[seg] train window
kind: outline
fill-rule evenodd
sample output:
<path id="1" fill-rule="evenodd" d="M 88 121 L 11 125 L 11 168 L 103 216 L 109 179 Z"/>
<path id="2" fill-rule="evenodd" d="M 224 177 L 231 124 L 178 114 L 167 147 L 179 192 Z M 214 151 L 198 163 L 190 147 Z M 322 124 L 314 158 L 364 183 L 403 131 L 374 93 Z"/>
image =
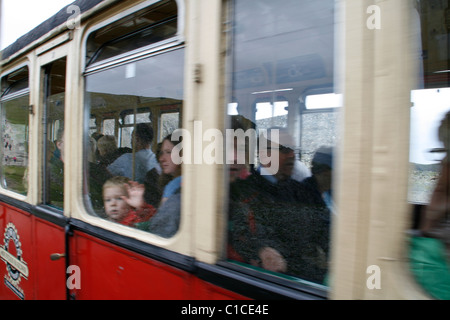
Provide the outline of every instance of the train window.
<path id="1" fill-rule="evenodd" d="M 43 162 L 44 167 L 43 186 L 43 203 L 61 209 L 63 208 L 64 194 L 64 135 L 65 93 L 66 65 L 66 59 L 64 58 L 55 61 L 43 67 L 44 79 L 44 110 L 43 118 L 45 122 L 43 134 L 43 147 L 45 158 Z"/>
<path id="2" fill-rule="evenodd" d="M 169 135 L 180 125 L 179 118 L 183 102 L 183 90 L 184 48 L 177 46 L 167 47 L 164 38 L 157 38 L 162 47 L 155 47 L 151 54 L 144 53 L 140 58 L 111 67 L 106 61 L 103 68 L 98 66 L 92 71 L 87 70 L 85 80 L 85 113 L 93 115 L 103 123 L 97 145 L 99 159 L 93 159 L 95 144 L 92 137 L 86 136 L 85 143 L 86 154 L 85 159 L 85 203 L 89 213 L 111 221 L 153 233 L 163 237 L 171 237 L 177 231 L 180 213 L 181 165 L 171 162 L 170 152 L 176 142 L 172 141 Z M 141 29 L 151 33 L 145 26 L 152 26 L 155 22 L 170 18 L 176 13 L 175 1 L 160 1 L 156 5 L 146 9 L 147 13 L 138 20 Z M 103 41 L 109 41 L 109 36 L 116 36 L 123 23 L 125 29 L 132 25 L 129 20 L 125 18 L 110 26 L 104 27 Z M 159 145 L 158 137 L 161 133 L 165 135 Z M 159 120 L 163 122 L 164 130 L 159 128 Z M 98 36 L 97 31 L 90 38 Z M 139 43 L 144 46 L 148 41 Z M 126 201 L 120 196 L 127 196 Z M 166 113 L 167 109 L 173 112 Z"/>
<path id="3" fill-rule="evenodd" d="M 238 107 L 238 103 L 234 102 L 230 103 L 229 103 L 227 107 L 227 114 L 230 115 L 237 115 L 239 114 Z"/>
<path id="4" fill-rule="evenodd" d="M 414 203 L 425 204 L 429 203 L 440 174 L 440 168 L 442 161 L 446 155 L 446 149 L 445 144 L 439 135 L 439 129 L 441 122 L 445 117 L 446 113 L 450 111 L 450 88 L 435 88 L 431 89 L 423 89 L 413 90 L 411 94 L 412 103 L 411 114 L 411 140 L 410 144 L 411 152 L 410 156 L 411 168 L 411 173 L 409 193 L 409 201 Z"/>
<path id="5" fill-rule="evenodd" d="M 29 126 L 29 108 L 28 67 L 24 67 L 2 78 L 1 87 L 1 98 L 0 102 L 1 114 L 2 139 L 1 158 L 1 183 L 2 187 L 16 192 L 22 194 L 27 194 L 28 178 L 27 172 L 28 164 L 28 148 Z"/>
<path id="6" fill-rule="evenodd" d="M 102 128 L 101 130 L 102 134 L 107 135 L 115 135 L 115 119 L 104 119 L 103 122 Z"/>
<path id="7" fill-rule="evenodd" d="M 449 26 L 447 17 L 450 7 L 447 2 L 436 3 L 430 0 L 421 0 L 416 2 L 417 49 L 418 80 L 417 86 L 411 93 L 411 106 L 409 174 L 409 189 L 408 200 L 414 204 L 414 217 L 412 228 L 421 230 L 411 239 L 411 270 L 417 281 L 432 297 L 440 299 L 449 299 L 449 264 L 450 250 L 449 213 L 450 196 L 448 191 L 450 186 L 448 153 L 450 145 L 450 81 Z M 433 255 L 432 259 L 428 258 Z"/>
<path id="8" fill-rule="evenodd" d="M 448 51 L 448 45 L 446 21 L 442 19 L 431 19 L 431 17 L 444 15 L 450 8 L 442 4 L 435 6 L 433 2 L 428 0 L 417 1 L 416 7 L 418 20 L 417 43 L 419 74 L 417 86 L 411 93 L 411 99 L 412 105 L 411 110 L 410 161 L 409 202 L 427 205 L 430 201 L 441 171 L 441 165 L 447 161 L 447 145 L 438 129 L 445 118 L 446 113 L 450 111 L 450 88 L 449 71 L 450 55 Z"/>
<path id="9" fill-rule="evenodd" d="M 179 112 L 165 112 L 160 114 L 160 133 L 158 138 L 158 142 L 160 142 L 168 135 L 178 128 L 179 128 L 180 124 L 180 116 Z"/>
<path id="10" fill-rule="evenodd" d="M 176 104 L 181 107 L 183 96 L 183 74 L 184 50 L 180 49 L 162 53 L 136 62 L 137 70 L 135 77 L 127 79 L 124 75 L 125 66 L 121 66 L 94 73 L 86 77 L 86 93 L 88 112 L 98 115 L 109 114 L 114 111 L 118 114 L 124 111 L 132 111 L 137 113 L 137 109 L 143 107 L 158 109 L 167 104 Z M 141 113 L 134 117 L 134 112 L 119 122 L 120 137 L 112 136 L 111 142 L 115 144 L 121 140 L 121 146 L 112 145 L 114 152 L 110 154 L 101 154 L 100 162 L 92 162 L 88 164 L 89 168 L 87 177 L 90 187 L 90 198 L 92 202 L 92 210 L 98 213 L 104 211 L 103 199 L 101 190 L 106 181 L 113 176 L 124 176 L 131 180 L 156 186 L 158 178 L 162 172 L 157 160 L 155 144 L 153 136 L 157 128 L 150 120 L 149 113 Z M 98 106 L 90 103 L 101 97 L 107 104 Z M 156 178 L 151 175 L 153 181 L 147 181 L 147 172 L 156 169 Z M 166 172 L 171 179 L 180 173 L 177 172 Z M 160 203 L 153 203 L 156 210 Z M 141 130 L 143 135 L 133 134 Z"/>
<path id="11" fill-rule="evenodd" d="M 132 133 L 135 128 L 136 123 L 151 123 L 150 112 L 145 111 L 141 112 L 137 111 L 134 113 L 134 110 L 127 110 L 124 112 L 122 112 L 121 121 L 122 124 L 119 129 L 120 130 L 119 135 L 120 139 L 119 140 L 119 147 L 124 147 L 131 148 L 133 141 Z M 131 115 L 130 112 L 133 112 Z"/>
<path id="12" fill-rule="evenodd" d="M 315 94 L 307 95 L 305 99 L 305 107 L 309 110 L 318 109 L 337 108 L 342 106 L 342 96 L 341 94 L 329 93 L 326 93 L 322 94 Z"/>
<path id="13" fill-rule="evenodd" d="M 171 0 L 160 1 L 149 9 L 144 9 L 91 33 L 88 40 L 87 61 L 88 66 L 94 63 L 103 61 L 120 55 L 129 53 L 147 46 L 157 43 L 161 46 L 161 41 L 169 39 L 173 37 L 177 34 L 177 6 L 175 1 Z"/>
<path id="14" fill-rule="evenodd" d="M 332 196 L 332 175 L 334 147 L 338 138 L 337 120 L 340 109 L 317 109 L 313 112 L 305 108 L 304 97 L 309 88 L 329 86 L 333 89 L 334 69 L 335 1 L 259 0 L 233 0 L 233 40 L 230 60 L 232 72 L 229 76 L 231 85 L 228 108 L 230 127 L 235 130 L 234 145 L 234 163 L 229 165 L 230 188 L 228 218 L 228 246 L 227 257 L 230 266 L 246 272 L 260 271 L 260 276 L 287 283 L 279 278 L 291 280 L 288 285 L 297 286 L 306 284 L 326 290 L 329 252 L 329 231 L 334 211 Z M 248 139 L 237 134 L 239 128 L 257 138 L 257 148 L 249 148 Z M 239 101 L 239 108 L 234 105 L 232 101 Z M 239 157 L 241 151 L 247 154 Z"/>
<path id="15" fill-rule="evenodd" d="M 262 128 L 266 129 L 272 127 L 286 127 L 287 125 L 288 105 L 288 101 L 276 101 L 274 102 L 258 102 L 256 105 L 255 119 L 258 128 L 262 129 Z"/>
<path id="16" fill-rule="evenodd" d="M 95 134 L 93 133 L 97 132 L 96 120 L 95 118 L 91 118 L 90 120 L 89 129 L 90 134 Z"/>

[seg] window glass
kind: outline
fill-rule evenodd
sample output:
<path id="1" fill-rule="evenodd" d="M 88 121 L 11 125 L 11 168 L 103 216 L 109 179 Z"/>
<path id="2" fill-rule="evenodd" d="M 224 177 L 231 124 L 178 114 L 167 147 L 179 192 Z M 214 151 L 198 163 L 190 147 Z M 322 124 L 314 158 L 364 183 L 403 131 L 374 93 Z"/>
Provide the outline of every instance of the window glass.
<path id="1" fill-rule="evenodd" d="M 435 88 L 431 89 L 421 89 L 413 90 L 411 94 L 412 107 L 411 110 L 411 128 L 410 145 L 411 151 L 410 155 L 411 169 L 411 173 L 409 195 L 409 202 L 427 204 L 429 203 L 440 174 L 440 168 L 442 160 L 446 157 L 446 148 L 443 141 L 439 138 L 439 128 L 443 119 L 450 110 L 450 88 Z"/>
<path id="2" fill-rule="evenodd" d="M 85 143 L 85 201 L 88 212 L 108 220 L 153 233 L 163 237 L 171 237 L 177 232 L 180 219 L 181 175 L 181 163 L 175 162 L 171 158 L 172 149 L 181 141 L 171 139 L 171 133 L 179 128 L 183 101 L 184 48 L 172 47 L 143 57 L 139 60 L 89 73 L 86 77 L 86 114 L 93 115 L 103 123 L 98 141 L 91 136 L 86 136 Z M 102 41 L 108 41 L 103 44 L 99 42 L 99 48 L 109 45 L 108 38 L 114 38 L 122 27 L 126 29 L 136 22 L 140 24 L 140 28 L 150 35 L 153 29 L 148 27 L 159 21 L 164 24 L 176 14 L 176 1 L 162 1 L 129 18 L 124 18 L 113 24 L 102 29 Z M 122 47 L 122 52 L 150 43 L 146 41 L 133 43 L 133 48 Z M 155 45 L 165 43 L 156 31 L 152 42 L 158 41 Z M 95 32 L 89 39 L 96 38 L 100 32 Z M 165 35 L 174 35 L 177 29 L 173 30 Z"/>
<path id="3" fill-rule="evenodd" d="M 3 138 L 1 152 L 1 183 L 2 187 L 16 192 L 22 194 L 26 194 L 28 187 L 28 149 L 29 127 L 29 101 L 28 78 L 28 68 L 24 67 L 2 79 L 2 96 L 0 101 L 1 115 L 1 130 Z"/>
<path id="4" fill-rule="evenodd" d="M 158 128 L 157 123 L 151 122 L 150 112 L 137 113 L 139 109 L 146 108 L 158 111 L 164 104 L 176 105 L 181 109 L 183 98 L 184 49 L 180 49 L 162 53 L 136 62 L 136 72 L 134 77 L 126 77 L 127 64 L 92 74 L 86 77 L 86 86 L 87 112 L 99 116 L 112 114 L 128 114 L 118 121 L 120 136 L 115 136 L 112 130 L 104 130 L 97 144 L 100 159 L 94 159 L 88 156 L 86 175 L 89 199 L 87 203 L 90 212 L 109 220 L 156 233 L 163 236 L 172 236 L 177 230 L 178 224 L 166 227 L 150 225 L 149 218 L 165 210 L 164 202 L 173 195 L 173 202 L 179 201 L 181 170 L 181 165 L 165 164 L 171 161 L 170 154 L 174 142 L 164 140 L 158 148 L 156 136 Z M 145 187 L 144 196 L 145 203 L 131 203 L 134 189 L 124 190 L 124 181 L 132 181 L 129 186 L 136 186 L 135 182 Z M 108 193 L 112 190 L 124 193 L 130 197 L 130 202 L 117 204 L 121 198 Z M 86 148 L 89 154 L 94 154 L 96 149 L 92 138 L 88 136 Z M 172 122 L 167 135 L 178 128 L 179 121 Z M 90 103 L 99 99 L 104 100 L 106 104 L 96 105 Z M 109 204 L 119 207 L 123 204 L 122 211 L 109 208 Z M 169 157 L 164 156 L 164 151 L 169 153 Z M 157 151 L 162 147 L 162 152 Z"/>
<path id="5" fill-rule="evenodd" d="M 450 70 L 449 66 L 450 60 L 448 49 L 449 40 L 448 36 L 447 21 L 443 18 L 450 10 L 447 4 L 440 3 L 436 5 L 432 0 L 422 0 L 417 2 L 413 16 L 417 30 L 417 51 L 419 71 L 418 84 L 411 93 L 411 100 L 412 104 L 411 111 L 410 160 L 410 175 L 409 202 L 425 205 L 429 203 L 441 172 L 441 165 L 447 158 L 447 147 L 439 128 L 450 109 L 450 85 L 449 80 Z M 434 19 L 430 17 L 443 17 L 438 19 Z"/>
<path id="6" fill-rule="evenodd" d="M 237 115 L 239 114 L 238 109 L 238 103 L 234 102 L 227 104 L 227 114 L 230 115 Z"/>
<path id="7" fill-rule="evenodd" d="M 288 111 L 287 109 L 288 105 L 288 101 L 277 101 L 275 102 L 257 102 L 256 107 L 255 118 L 258 128 L 265 128 L 265 129 L 278 126 L 283 127 L 287 127 L 287 117 Z"/>
<path id="8" fill-rule="evenodd" d="M 95 134 L 93 133 L 97 132 L 96 120 L 95 118 L 91 118 L 90 120 L 89 129 L 90 134 Z"/>
<path id="9" fill-rule="evenodd" d="M 179 112 L 166 112 L 161 114 L 160 120 L 161 126 L 160 124 L 160 129 L 161 129 L 158 141 L 161 142 L 164 138 L 175 130 L 179 128 L 180 124 L 180 116 Z"/>
<path id="10" fill-rule="evenodd" d="M 65 58 L 53 62 L 43 67 L 44 77 L 44 113 L 43 117 L 45 130 L 43 132 L 44 167 L 43 188 L 43 203 L 61 209 L 63 208 L 64 194 L 64 147 L 65 143 L 64 124 L 65 102 L 66 61 Z"/>
<path id="11" fill-rule="evenodd" d="M 105 60 L 161 41 L 173 37 L 177 34 L 177 9 L 176 2 L 172 0 L 163 0 L 152 6 L 151 10 L 144 9 L 103 28 L 91 33 L 88 40 L 87 65 Z"/>
<path id="12" fill-rule="evenodd" d="M 432 297 L 440 299 L 450 299 L 450 268 L 450 222 L 449 218 L 450 198 L 450 163 L 448 157 L 450 142 L 450 86 L 449 19 L 450 7 L 447 1 L 420 0 L 415 2 L 415 6 L 413 14 L 415 29 L 417 36 L 417 62 L 419 74 L 417 86 L 411 91 L 410 159 L 409 191 L 408 200 L 415 205 L 413 228 L 421 230 L 411 240 L 411 250 L 409 254 L 411 261 L 411 269 L 417 281 Z"/>
<path id="13" fill-rule="evenodd" d="M 331 93 L 328 93 L 324 94 L 315 94 L 307 95 L 305 101 L 305 105 L 306 109 L 319 109 L 334 108 L 341 107 L 343 102 L 342 101 L 342 95 L 340 94 Z"/>
<path id="14" fill-rule="evenodd" d="M 105 119 L 103 122 L 103 127 L 102 131 L 104 135 L 114 135 L 115 133 L 115 120 L 113 119 Z"/>
<path id="15" fill-rule="evenodd" d="M 265 276 L 275 276 L 291 280 L 291 284 L 308 283 L 316 285 L 327 285 L 329 251 L 329 232 L 334 210 L 332 198 L 332 176 L 334 148 L 338 139 L 337 120 L 340 108 L 310 111 L 305 107 L 304 96 L 310 89 L 318 87 L 330 87 L 333 94 L 334 68 L 335 1 L 259 0 L 234 0 L 233 17 L 232 72 L 229 76 L 232 84 L 228 107 L 230 127 L 236 135 L 227 144 L 230 183 L 229 202 L 228 246 L 227 257 L 230 262 L 260 271 Z M 238 134 L 240 128 L 246 135 Z M 239 106 L 231 103 L 239 100 Z M 256 142 L 252 147 L 250 140 Z"/>
<path id="16" fill-rule="evenodd" d="M 6 97 L 6 95 L 11 95 L 15 93 L 19 92 L 23 90 L 28 90 L 29 82 L 28 68 L 24 67 L 2 78 L 1 83 L 1 97 Z"/>

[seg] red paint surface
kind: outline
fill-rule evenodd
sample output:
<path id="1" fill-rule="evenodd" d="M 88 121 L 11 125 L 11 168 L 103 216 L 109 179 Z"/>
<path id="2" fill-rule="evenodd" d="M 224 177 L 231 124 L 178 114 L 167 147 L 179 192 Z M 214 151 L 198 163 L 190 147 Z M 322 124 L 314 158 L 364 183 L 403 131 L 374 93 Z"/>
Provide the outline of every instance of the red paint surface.
<path id="1" fill-rule="evenodd" d="M 83 233 L 75 232 L 73 236 L 70 262 L 80 267 L 81 273 L 81 289 L 75 291 L 76 299 L 172 299 L 243 299 L 244 297 L 201 280 L 188 272 L 170 266 L 143 256 Z"/>
<path id="2" fill-rule="evenodd" d="M 81 232 L 75 231 L 70 239 L 70 264 L 78 266 L 79 273 L 75 279 L 80 288 L 70 290 L 76 299 L 232 299 L 243 299 L 246 298 L 202 280 L 189 272 L 178 269 Z M 30 272 L 27 278 L 21 276 L 20 281 L 16 284 L 23 293 L 24 299 L 66 299 L 66 267 L 64 258 L 54 261 L 49 258 L 52 253 L 65 253 L 65 239 L 64 228 L 38 218 L 28 213 L 5 204 L 0 204 L 0 246 L 5 247 L 5 230 L 10 222 L 16 228 L 23 260 Z M 6 262 L 3 258 L 0 262 L 0 300 L 16 300 L 21 298 L 6 285 L 4 280 L 9 274 Z M 7 245 L 9 254 L 17 257 L 17 250 L 10 240 Z M 67 276 L 75 276 L 73 272 Z"/>
<path id="3" fill-rule="evenodd" d="M 17 258 L 17 250 L 21 250 L 23 262 L 27 267 L 29 271 L 28 277 L 21 276 L 16 286 L 23 291 L 23 295 L 24 299 L 65 299 L 65 262 L 63 258 L 57 261 L 51 261 L 49 256 L 53 253 L 64 253 L 64 232 L 63 228 L 40 219 L 26 212 L 19 210 L 7 205 L 3 204 L 0 207 L 0 246 L 5 247 L 5 233 L 7 226 L 11 223 L 16 229 L 20 247 L 12 249 L 13 241 L 9 240 L 7 251 Z M 0 259 L 0 300 L 21 299 L 19 295 L 15 294 L 13 290 L 5 284 L 5 280 L 10 276 L 5 259 Z"/>

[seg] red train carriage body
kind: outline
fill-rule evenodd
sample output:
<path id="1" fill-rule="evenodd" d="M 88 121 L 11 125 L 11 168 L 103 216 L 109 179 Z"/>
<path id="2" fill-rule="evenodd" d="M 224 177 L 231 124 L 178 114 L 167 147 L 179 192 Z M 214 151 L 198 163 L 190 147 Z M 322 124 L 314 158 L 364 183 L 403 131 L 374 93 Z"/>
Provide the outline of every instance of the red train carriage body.
<path id="1" fill-rule="evenodd" d="M 68 225 L 62 225 L 62 220 L 55 216 L 52 222 L 38 216 L 44 213 L 36 215 L 2 202 L 0 209 L 1 242 L 0 247 L 1 261 L 0 276 L 2 280 L 0 287 L 0 296 L 2 300 L 28 299 L 109 299 L 245 299 L 245 297 L 200 279 L 193 273 L 194 262 L 189 258 L 169 252 L 163 253 L 174 258 L 181 267 L 176 267 L 148 257 L 81 231 L 69 230 Z M 62 255 L 69 251 L 68 261 Z M 66 246 L 66 234 L 69 238 Z"/>

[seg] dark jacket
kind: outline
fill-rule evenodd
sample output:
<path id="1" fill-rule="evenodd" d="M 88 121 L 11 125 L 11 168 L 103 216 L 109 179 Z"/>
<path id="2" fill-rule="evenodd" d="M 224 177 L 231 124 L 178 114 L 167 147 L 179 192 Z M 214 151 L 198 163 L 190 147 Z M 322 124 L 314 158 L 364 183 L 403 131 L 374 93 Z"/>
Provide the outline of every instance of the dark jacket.
<path id="1" fill-rule="evenodd" d="M 258 259 L 258 251 L 267 245 L 279 251 L 288 263 L 288 274 L 319 283 L 323 282 L 327 270 L 326 263 L 328 253 L 329 231 L 328 218 L 330 214 L 326 206 L 318 206 L 313 199 L 309 189 L 302 184 L 290 178 L 276 183 L 272 183 L 257 172 L 245 180 L 238 180 L 230 186 L 230 208 L 229 216 L 230 220 L 229 237 L 231 246 L 242 258 L 247 263 Z"/>

